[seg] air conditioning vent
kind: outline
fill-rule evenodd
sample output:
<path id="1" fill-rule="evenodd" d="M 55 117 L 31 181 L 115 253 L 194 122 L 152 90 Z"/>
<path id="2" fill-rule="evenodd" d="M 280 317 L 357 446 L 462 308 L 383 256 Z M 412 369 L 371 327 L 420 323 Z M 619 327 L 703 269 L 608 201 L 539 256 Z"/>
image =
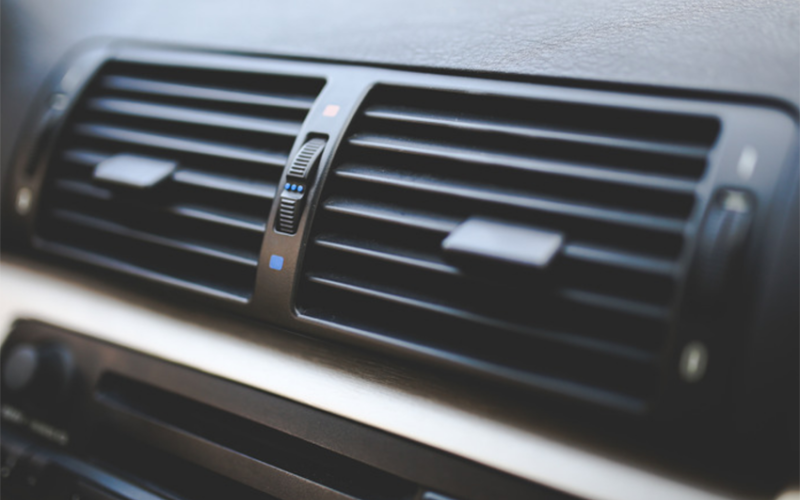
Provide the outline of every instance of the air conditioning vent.
<path id="1" fill-rule="evenodd" d="M 276 186 L 301 126 L 323 84 L 323 80 L 263 74 L 113 62 L 106 64 L 89 85 L 67 121 L 49 165 L 36 227 L 42 248 L 65 255 L 184 288 L 239 302 L 247 301 L 253 290 L 259 253 Z M 112 181 L 97 172 L 100 164 L 110 167 Z M 153 179 L 146 177 L 156 169 Z"/>
<path id="2" fill-rule="evenodd" d="M 645 411 L 656 390 L 660 359 L 669 335 L 687 222 L 695 207 L 695 185 L 703 176 L 720 127 L 716 118 L 579 103 L 531 100 L 379 86 L 371 93 L 351 127 L 328 178 L 312 230 L 297 305 L 300 313 L 329 325 L 346 328 L 491 375 L 555 393 L 635 412 Z M 563 236 L 557 255 L 546 269 L 473 269 L 453 260 L 443 249 L 443 241 L 466 222 L 475 219 Z"/>

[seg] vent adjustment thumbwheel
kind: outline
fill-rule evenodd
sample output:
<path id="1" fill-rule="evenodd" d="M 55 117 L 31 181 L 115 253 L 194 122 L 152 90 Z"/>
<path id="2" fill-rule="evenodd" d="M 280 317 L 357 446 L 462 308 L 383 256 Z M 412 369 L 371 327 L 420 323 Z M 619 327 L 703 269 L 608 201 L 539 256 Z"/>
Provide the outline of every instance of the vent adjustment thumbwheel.
<path id="1" fill-rule="evenodd" d="M 314 138 L 305 143 L 293 158 L 286 175 L 286 182 L 279 198 L 279 207 L 276 219 L 276 231 L 283 233 L 292 234 L 296 233 L 305 203 L 306 194 L 313 179 L 312 175 L 323 152 L 326 141 L 319 138 Z"/>
<path id="2" fill-rule="evenodd" d="M 740 274 L 741 261 L 754 216 L 754 203 L 752 194 L 738 190 L 722 189 L 716 195 L 706 215 L 704 225 L 699 235 L 698 250 L 696 265 L 697 270 L 694 277 L 693 306 L 704 312 L 718 309 L 728 303 L 727 299 L 732 291 L 738 288 L 732 285 Z"/>

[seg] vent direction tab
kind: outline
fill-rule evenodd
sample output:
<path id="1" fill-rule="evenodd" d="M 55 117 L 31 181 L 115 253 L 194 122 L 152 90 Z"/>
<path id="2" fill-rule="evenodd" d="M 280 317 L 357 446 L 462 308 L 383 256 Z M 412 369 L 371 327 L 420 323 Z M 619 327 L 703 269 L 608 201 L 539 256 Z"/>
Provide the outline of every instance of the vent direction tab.
<path id="1" fill-rule="evenodd" d="M 95 180 L 119 184 L 135 188 L 148 188 L 153 187 L 171 175 L 177 167 L 177 163 L 173 161 L 161 160 L 127 154 L 117 154 L 100 162 L 95 168 L 93 175 Z"/>
<path id="2" fill-rule="evenodd" d="M 542 230 L 531 227 L 473 217 L 458 226 L 442 243 L 442 248 L 446 256 L 463 257 L 489 262 L 499 262 L 533 268 L 544 269 L 550 264 L 563 246 L 564 238 L 561 233 Z"/>

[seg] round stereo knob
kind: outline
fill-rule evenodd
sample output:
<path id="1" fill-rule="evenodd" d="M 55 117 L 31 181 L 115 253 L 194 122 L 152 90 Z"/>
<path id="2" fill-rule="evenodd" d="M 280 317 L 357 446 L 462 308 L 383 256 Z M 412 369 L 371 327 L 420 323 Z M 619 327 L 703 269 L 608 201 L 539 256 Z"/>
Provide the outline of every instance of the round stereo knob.
<path id="1" fill-rule="evenodd" d="M 3 387 L 14 394 L 22 396 L 27 400 L 40 405 L 46 405 L 60 401 L 66 394 L 70 385 L 72 370 L 72 358 L 69 351 L 63 346 L 56 344 L 35 345 L 24 343 L 13 347 L 4 360 L 2 371 Z"/>

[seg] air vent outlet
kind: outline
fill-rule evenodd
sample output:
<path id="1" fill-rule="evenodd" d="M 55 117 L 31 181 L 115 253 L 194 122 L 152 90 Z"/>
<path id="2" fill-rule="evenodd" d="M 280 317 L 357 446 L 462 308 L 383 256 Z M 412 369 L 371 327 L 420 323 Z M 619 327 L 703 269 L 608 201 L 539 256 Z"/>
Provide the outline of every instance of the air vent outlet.
<path id="1" fill-rule="evenodd" d="M 577 103 L 533 100 L 378 86 L 367 99 L 339 151 L 322 196 L 305 261 L 297 307 L 302 314 L 328 324 L 380 337 L 393 344 L 539 389 L 634 412 L 645 411 L 656 389 L 659 359 L 669 336 L 685 228 L 695 206 L 695 190 L 719 131 L 717 118 Z M 557 254 L 541 268 L 468 266 L 443 249 L 443 241 L 460 227 L 459 235 L 478 226 L 503 229 L 533 241 L 555 241 Z"/>
<path id="2" fill-rule="evenodd" d="M 106 64 L 89 85 L 65 125 L 49 165 L 37 225 L 40 246 L 57 253 L 214 296 L 241 302 L 247 301 L 253 290 L 259 252 L 276 187 L 302 124 L 324 82 L 316 79 L 263 74 L 113 62 Z M 99 164 L 112 165 L 112 183 L 95 172 Z M 163 166 L 153 178 L 153 165 Z"/>

